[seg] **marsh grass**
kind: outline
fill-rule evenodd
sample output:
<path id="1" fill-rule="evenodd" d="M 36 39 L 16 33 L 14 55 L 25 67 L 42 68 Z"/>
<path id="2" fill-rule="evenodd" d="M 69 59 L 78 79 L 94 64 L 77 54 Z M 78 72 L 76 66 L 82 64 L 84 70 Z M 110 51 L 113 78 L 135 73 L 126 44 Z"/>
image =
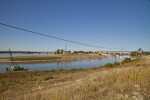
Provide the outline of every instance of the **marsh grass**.
<path id="1" fill-rule="evenodd" d="M 114 62 L 114 65 L 120 65 L 120 63 L 118 62 Z"/>
<path id="2" fill-rule="evenodd" d="M 132 62 L 134 60 L 123 60 L 122 63 Z"/>
<path id="3" fill-rule="evenodd" d="M 37 72 L 57 72 L 61 71 L 68 72 L 76 71 L 83 70 L 82 68 L 77 68 L 65 69 L 62 68 L 57 70 L 53 69 L 47 70 L 38 71 L 40 70 L 32 71 L 36 73 Z"/>
<path id="4" fill-rule="evenodd" d="M 108 67 L 113 67 L 117 65 L 121 65 L 120 64 L 119 62 L 110 63 L 110 62 L 106 64 L 103 66 Z"/>
<path id="5" fill-rule="evenodd" d="M 106 67 L 114 67 L 114 64 L 110 63 L 105 64 L 107 65 L 103 65 Z"/>
<path id="6" fill-rule="evenodd" d="M 68 70 L 74 72 L 75 71 L 84 70 L 81 68 L 70 68 L 72 69 L 68 69 Z"/>

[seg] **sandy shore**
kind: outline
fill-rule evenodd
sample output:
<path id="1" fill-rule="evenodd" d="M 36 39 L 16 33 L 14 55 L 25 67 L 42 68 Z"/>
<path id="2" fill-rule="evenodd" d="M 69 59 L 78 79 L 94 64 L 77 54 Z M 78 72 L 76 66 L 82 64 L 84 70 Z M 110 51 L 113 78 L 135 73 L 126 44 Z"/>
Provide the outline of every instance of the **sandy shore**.
<path id="1" fill-rule="evenodd" d="M 41 62 L 50 62 L 65 61 L 72 61 L 76 60 L 89 59 L 99 59 L 101 58 L 111 56 L 109 55 L 105 55 L 89 54 L 69 54 L 65 55 L 52 55 L 36 56 L 19 56 L 13 57 L 13 61 L 17 63 L 34 63 L 38 62 L 36 63 Z M 9 63 L 11 62 L 11 58 L 9 57 L 0 57 L 0 63 Z"/>

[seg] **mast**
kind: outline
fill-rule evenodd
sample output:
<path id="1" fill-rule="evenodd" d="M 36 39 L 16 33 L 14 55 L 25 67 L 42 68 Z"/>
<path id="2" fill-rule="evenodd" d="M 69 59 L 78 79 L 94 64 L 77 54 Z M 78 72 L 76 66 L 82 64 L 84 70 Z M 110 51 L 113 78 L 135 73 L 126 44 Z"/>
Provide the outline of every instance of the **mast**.
<path id="1" fill-rule="evenodd" d="M 120 54 L 120 67 L 121 65 L 121 60 L 123 59 L 122 56 L 123 46 L 122 46 Z"/>
<path id="2" fill-rule="evenodd" d="M 12 53 L 9 47 L 10 56 L 11 60 L 11 69 L 15 68 L 14 67 L 14 61 L 12 55 Z"/>

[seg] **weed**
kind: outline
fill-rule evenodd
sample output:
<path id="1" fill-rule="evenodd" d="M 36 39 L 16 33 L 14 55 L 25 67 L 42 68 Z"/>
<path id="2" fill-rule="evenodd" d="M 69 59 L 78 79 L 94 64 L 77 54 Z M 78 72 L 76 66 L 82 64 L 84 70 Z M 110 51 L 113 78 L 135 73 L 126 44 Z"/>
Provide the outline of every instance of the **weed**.
<path id="1" fill-rule="evenodd" d="M 56 72 L 56 70 L 52 69 L 51 68 L 50 72 Z"/>
<path id="2" fill-rule="evenodd" d="M 120 63 L 119 62 L 115 62 L 114 65 L 120 65 Z"/>
<path id="3" fill-rule="evenodd" d="M 129 79 L 133 81 L 136 81 L 144 79 L 147 77 L 146 73 L 130 73 L 128 76 Z"/>
<path id="4" fill-rule="evenodd" d="M 49 77 L 44 77 L 43 80 L 45 81 L 55 78 L 51 76 Z"/>
<path id="5" fill-rule="evenodd" d="M 62 68 L 60 69 L 58 70 L 60 71 L 66 71 Z"/>
<path id="6" fill-rule="evenodd" d="M 131 61 L 133 60 L 123 60 L 122 63 L 132 62 Z"/>
<path id="7" fill-rule="evenodd" d="M 82 70 L 82 68 L 74 68 L 70 69 L 70 71 L 73 71 Z"/>
<path id="8" fill-rule="evenodd" d="M 113 64 L 109 62 L 110 63 L 108 63 L 105 65 L 103 66 L 108 67 L 114 67 L 114 64 Z"/>

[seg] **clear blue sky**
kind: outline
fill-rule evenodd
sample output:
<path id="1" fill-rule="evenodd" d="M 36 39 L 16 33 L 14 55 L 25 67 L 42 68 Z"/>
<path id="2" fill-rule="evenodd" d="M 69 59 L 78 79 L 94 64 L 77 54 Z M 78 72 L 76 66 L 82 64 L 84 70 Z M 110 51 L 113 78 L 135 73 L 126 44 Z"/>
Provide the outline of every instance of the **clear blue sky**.
<path id="1" fill-rule="evenodd" d="M 105 47 L 114 48 L 119 48 L 122 46 L 127 50 L 136 50 L 141 47 L 143 50 L 150 51 L 150 0 L 0 0 L 0 22 L 23 28 L 57 37 L 75 41 L 98 46 Z M 51 51 L 55 50 L 59 48 L 65 48 L 67 45 L 69 50 L 91 50 L 95 51 L 100 50 L 110 50 L 108 49 L 104 49 L 82 46 L 83 45 L 74 44 L 34 34 L 10 28 L 0 25 L 0 50 L 7 50 L 10 48 L 13 50 L 26 50 L 47 51 Z M 112 49 L 117 50 L 119 49 Z"/>

